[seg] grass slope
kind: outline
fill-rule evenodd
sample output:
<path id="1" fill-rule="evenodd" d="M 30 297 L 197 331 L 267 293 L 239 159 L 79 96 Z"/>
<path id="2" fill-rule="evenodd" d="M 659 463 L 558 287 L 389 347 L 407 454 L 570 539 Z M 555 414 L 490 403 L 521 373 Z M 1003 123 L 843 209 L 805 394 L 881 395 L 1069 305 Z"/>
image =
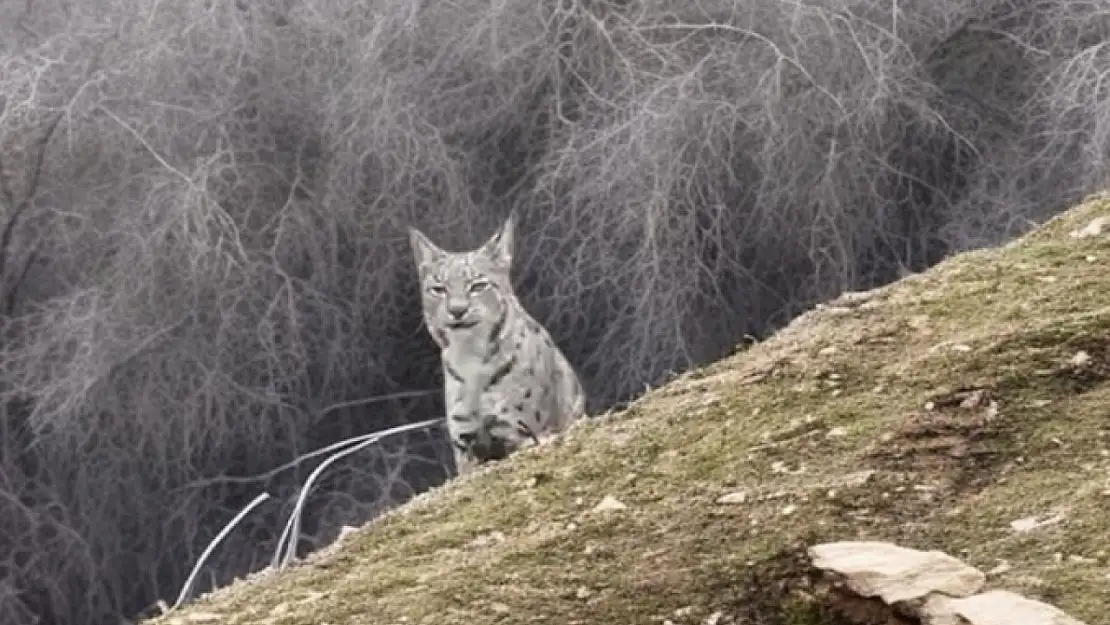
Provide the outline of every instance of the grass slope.
<path id="1" fill-rule="evenodd" d="M 913 547 L 945 550 L 991 572 L 988 584 L 1045 599 L 1094 624 L 1110 611 L 1106 582 L 1110 529 L 1110 419 L 1110 235 L 1076 239 L 1068 233 L 1110 213 L 1110 196 L 1094 198 L 1011 245 L 956 256 L 925 273 L 870 293 L 845 297 L 807 314 L 764 343 L 647 393 L 627 411 L 578 426 L 562 443 L 541 452 L 528 452 L 428 494 L 283 573 L 256 576 L 223 589 L 155 622 L 290 625 L 365 623 L 491 624 L 496 623 L 730 623 L 829 624 L 838 622 L 806 599 L 803 548 L 816 540 L 887 539 Z M 1038 515 L 1059 515 L 1055 522 L 1028 532 L 1014 532 L 1010 521 Z M 608 495 L 628 507 L 606 512 L 592 509 Z"/>

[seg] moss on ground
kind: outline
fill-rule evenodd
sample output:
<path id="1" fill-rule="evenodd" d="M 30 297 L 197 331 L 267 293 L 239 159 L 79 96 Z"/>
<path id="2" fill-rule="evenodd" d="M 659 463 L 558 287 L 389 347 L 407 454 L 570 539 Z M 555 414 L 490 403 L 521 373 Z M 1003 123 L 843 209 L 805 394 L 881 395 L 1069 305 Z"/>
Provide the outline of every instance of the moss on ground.
<path id="1" fill-rule="evenodd" d="M 1107 576 L 1110 565 L 1110 419 L 1110 223 L 1102 235 L 1076 239 L 1069 233 L 1110 214 L 1110 197 L 1096 197 L 1008 246 L 958 255 L 927 272 L 866 294 L 846 296 L 808 313 L 764 343 L 654 389 L 621 413 L 585 422 L 555 446 L 527 452 L 429 493 L 284 573 L 253 576 L 151 622 L 289 625 L 550 623 L 555 624 L 743 623 L 777 625 L 832 625 L 839 622 L 809 600 L 804 547 L 820 540 L 875 539 L 950 552 L 989 572 L 988 585 L 1048 600 L 1080 618 L 1099 623 L 1110 610 Z M 1056 516 L 1039 529 L 1016 533 L 1009 524 L 1019 518 Z M 592 511 L 608 495 L 627 506 L 610 512 Z"/>

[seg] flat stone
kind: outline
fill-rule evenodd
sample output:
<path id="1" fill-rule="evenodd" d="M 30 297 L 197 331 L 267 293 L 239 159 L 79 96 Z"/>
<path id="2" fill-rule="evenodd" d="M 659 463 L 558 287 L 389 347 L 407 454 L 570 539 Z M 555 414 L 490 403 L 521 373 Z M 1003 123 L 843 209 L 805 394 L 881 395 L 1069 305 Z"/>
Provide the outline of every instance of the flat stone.
<path id="1" fill-rule="evenodd" d="M 969 625 L 1086 625 L 1056 607 L 1004 590 L 993 590 L 964 598 L 952 599 L 946 602 L 948 609 Z"/>
<path id="2" fill-rule="evenodd" d="M 747 493 L 744 491 L 737 491 L 723 495 L 716 500 L 716 504 L 729 505 L 742 504 L 746 502 L 748 497 Z"/>
<path id="3" fill-rule="evenodd" d="M 1084 238 L 1100 236 L 1110 223 L 1110 218 L 1104 216 L 1095 218 L 1084 227 L 1080 229 L 1074 230 L 1069 233 L 1072 238 Z"/>
<path id="4" fill-rule="evenodd" d="M 888 605 L 925 599 L 935 592 L 952 597 L 967 597 L 979 591 L 985 583 L 985 574 L 955 558 L 940 551 L 922 551 L 901 547 L 890 543 L 869 541 L 844 541 L 813 546 L 808 552 L 816 568 L 832 572 L 841 577 L 845 586 L 854 593 L 863 597 L 877 597 Z"/>
<path id="5" fill-rule="evenodd" d="M 625 504 L 611 495 L 607 495 L 593 508 L 593 512 L 598 513 L 610 512 L 624 510 L 628 507 Z"/>

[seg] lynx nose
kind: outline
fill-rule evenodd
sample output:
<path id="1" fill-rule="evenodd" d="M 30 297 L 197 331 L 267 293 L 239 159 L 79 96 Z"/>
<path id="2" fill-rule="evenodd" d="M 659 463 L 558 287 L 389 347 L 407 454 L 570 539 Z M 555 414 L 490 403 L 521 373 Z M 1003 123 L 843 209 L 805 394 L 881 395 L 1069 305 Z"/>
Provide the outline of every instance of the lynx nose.
<path id="1" fill-rule="evenodd" d="M 469 302 L 465 301 L 448 301 L 446 305 L 446 309 L 448 313 L 452 318 L 457 320 L 462 318 L 468 310 L 469 306 Z"/>

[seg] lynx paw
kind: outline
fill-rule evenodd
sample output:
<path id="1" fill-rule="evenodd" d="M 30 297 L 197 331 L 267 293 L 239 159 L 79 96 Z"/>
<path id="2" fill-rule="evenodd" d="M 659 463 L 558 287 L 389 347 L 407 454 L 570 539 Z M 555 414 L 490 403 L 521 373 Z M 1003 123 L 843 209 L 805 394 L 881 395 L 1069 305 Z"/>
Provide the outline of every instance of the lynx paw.
<path id="1" fill-rule="evenodd" d="M 535 446 L 540 447 L 554 446 L 559 443 L 560 437 L 558 433 L 550 433 L 546 434 L 537 435 L 535 442 Z"/>

